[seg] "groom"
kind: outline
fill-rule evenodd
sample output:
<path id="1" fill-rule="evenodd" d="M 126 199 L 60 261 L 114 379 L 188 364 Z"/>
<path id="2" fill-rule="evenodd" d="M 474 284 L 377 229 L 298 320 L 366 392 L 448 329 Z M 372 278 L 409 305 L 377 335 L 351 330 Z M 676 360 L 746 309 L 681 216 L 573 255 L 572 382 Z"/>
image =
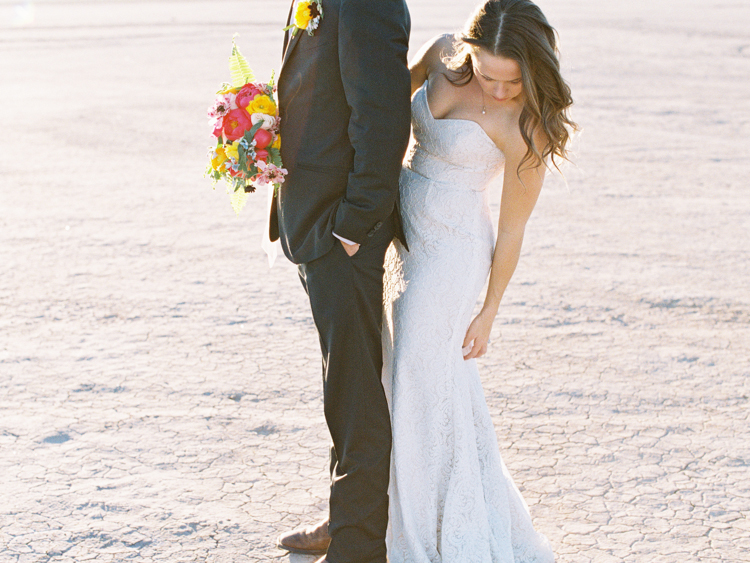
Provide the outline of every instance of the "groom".
<path id="1" fill-rule="evenodd" d="M 282 160 L 288 174 L 271 209 L 271 241 L 280 238 L 285 255 L 298 266 L 300 279 L 308 294 L 323 356 L 324 414 L 332 438 L 330 516 L 319 525 L 280 536 L 278 546 L 298 553 L 327 553 L 319 562 L 340 563 L 385 563 L 391 440 L 389 413 L 381 381 L 382 356 L 381 331 L 384 254 L 395 233 L 403 240 L 397 207 L 399 174 L 410 131 L 410 79 L 406 61 L 410 20 L 404 0 L 294 0 L 288 22 L 302 27 L 287 32 L 278 84 Z"/>

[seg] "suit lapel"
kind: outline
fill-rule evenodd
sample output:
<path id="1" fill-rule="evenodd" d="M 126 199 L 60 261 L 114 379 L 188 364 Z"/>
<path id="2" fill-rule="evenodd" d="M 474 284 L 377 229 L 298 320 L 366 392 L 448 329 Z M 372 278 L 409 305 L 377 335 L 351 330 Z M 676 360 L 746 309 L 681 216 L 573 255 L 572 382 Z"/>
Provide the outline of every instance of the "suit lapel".
<path id="1" fill-rule="evenodd" d="M 278 75 L 280 75 L 282 70 L 288 59 L 290 54 L 296 45 L 303 31 L 295 28 L 296 33 L 291 37 L 291 29 L 285 32 L 283 51 L 283 56 L 281 68 Z M 292 20 L 294 8 L 297 0 L 292 0 L 289 13 L 287 20 L 287 26 L 289 26 Z"/>
<path id="2" fill-rule="evenodd" d="M 286 51 L 290 36 L 289 30 L 285 30 L 282 53 L 282 58 Z M 289 12 L 286 23 L 287 28 L 290 24 L 296 0 L 292 0 L 291 3 Z"/>
<path id="3" fill-rule="evenodd" d="M 295 35 L 289 40 L 283 59 L 280 72 L 281 73 L 290 56 L 290 55 L 299 41 L 300 38 L 304 31 L 297 29 Z"/>

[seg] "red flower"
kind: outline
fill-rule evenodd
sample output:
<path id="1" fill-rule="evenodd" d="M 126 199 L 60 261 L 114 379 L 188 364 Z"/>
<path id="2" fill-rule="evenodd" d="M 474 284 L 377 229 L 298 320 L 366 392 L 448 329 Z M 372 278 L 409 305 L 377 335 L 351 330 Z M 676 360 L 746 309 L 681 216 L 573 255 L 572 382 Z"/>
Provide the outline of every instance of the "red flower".
<path id="1" fill-rule="evenodd" d="M 241 138 L 247 130 L 252 129 L 252 123 L 250 118 L 246 111 L 239 109 L 231 110 L 223 119 L 223 133 L 226 139 L 234 141 Z"/>
<path id="2" fill-rule="evenodd" d="M 236 105 L 240 108 L 245 109 L 254 98 L 258 95 L 264 94 L 256 87 L 252 84 L 249 83 L 242 87 L 242 89 L 237 93 L 235 101 L 236 101 Z"/>
<path id="3" fill-rule="evenodd" d="M 263 149 L 259 150 L 256 150 L 256 159 L 265 162 L 267 161 L 269 154 L 267 150 Z"/>
<path id="4" fill-rule="evenodd" d="M 256 142 L 256 149 L 264 149 L 272 142 L 273 138 L 272 134 L 268 131 L 261 128 L 255 133 L 254 138 Z"/>

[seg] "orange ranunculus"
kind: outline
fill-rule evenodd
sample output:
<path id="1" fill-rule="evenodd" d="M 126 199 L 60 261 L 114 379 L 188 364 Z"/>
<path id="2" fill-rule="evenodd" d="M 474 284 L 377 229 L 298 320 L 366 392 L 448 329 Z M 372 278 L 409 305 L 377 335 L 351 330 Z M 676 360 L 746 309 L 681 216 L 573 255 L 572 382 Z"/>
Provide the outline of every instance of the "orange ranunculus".
<path id="1" fill-rule="evenodd" d="M 211 160 L 211 165 L 213 169 L 221 173 L 226 172 L 226 164 L 227 158 L 224 147 L 217 147 L 214 152 L 215 156 Z"/>

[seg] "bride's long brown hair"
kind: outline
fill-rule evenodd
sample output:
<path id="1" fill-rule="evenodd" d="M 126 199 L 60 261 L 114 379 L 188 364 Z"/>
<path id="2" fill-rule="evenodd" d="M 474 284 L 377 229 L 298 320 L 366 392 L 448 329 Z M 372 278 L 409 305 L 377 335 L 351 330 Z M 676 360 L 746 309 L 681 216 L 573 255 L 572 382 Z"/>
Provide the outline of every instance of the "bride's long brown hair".
<path id="1" fill-rule="evenodd" d="M 525 103 L 519 119 L 520 131 L 528 149 L 518 168 L 519 174 L 525 166 L 532 168 L 544 163 L 549 156 L 553 165 L 559 169 L 556 157 L 568 160 L 566 147 L 572 132 L 578 129 L 577 125 L 569 118 L 568 111 L 573 102 L 569 86 L 561 76 L 555 29 L 550 26 L 541 10 L 531 0 L 488 0 L 476 10 L 470 19 L 462 36 L 457 39 L 453 55 L 446 62 L 447 66 L 457 74 L 451 80 L 454 84 L 462 86 L 468 84 L 475 75 L 471 55 L 477 48 L 516 61 L 521 69 Z M 534 141 L 534 131 L 540 127 L 548 141 L 545 147 L 537 147 Z"/>

